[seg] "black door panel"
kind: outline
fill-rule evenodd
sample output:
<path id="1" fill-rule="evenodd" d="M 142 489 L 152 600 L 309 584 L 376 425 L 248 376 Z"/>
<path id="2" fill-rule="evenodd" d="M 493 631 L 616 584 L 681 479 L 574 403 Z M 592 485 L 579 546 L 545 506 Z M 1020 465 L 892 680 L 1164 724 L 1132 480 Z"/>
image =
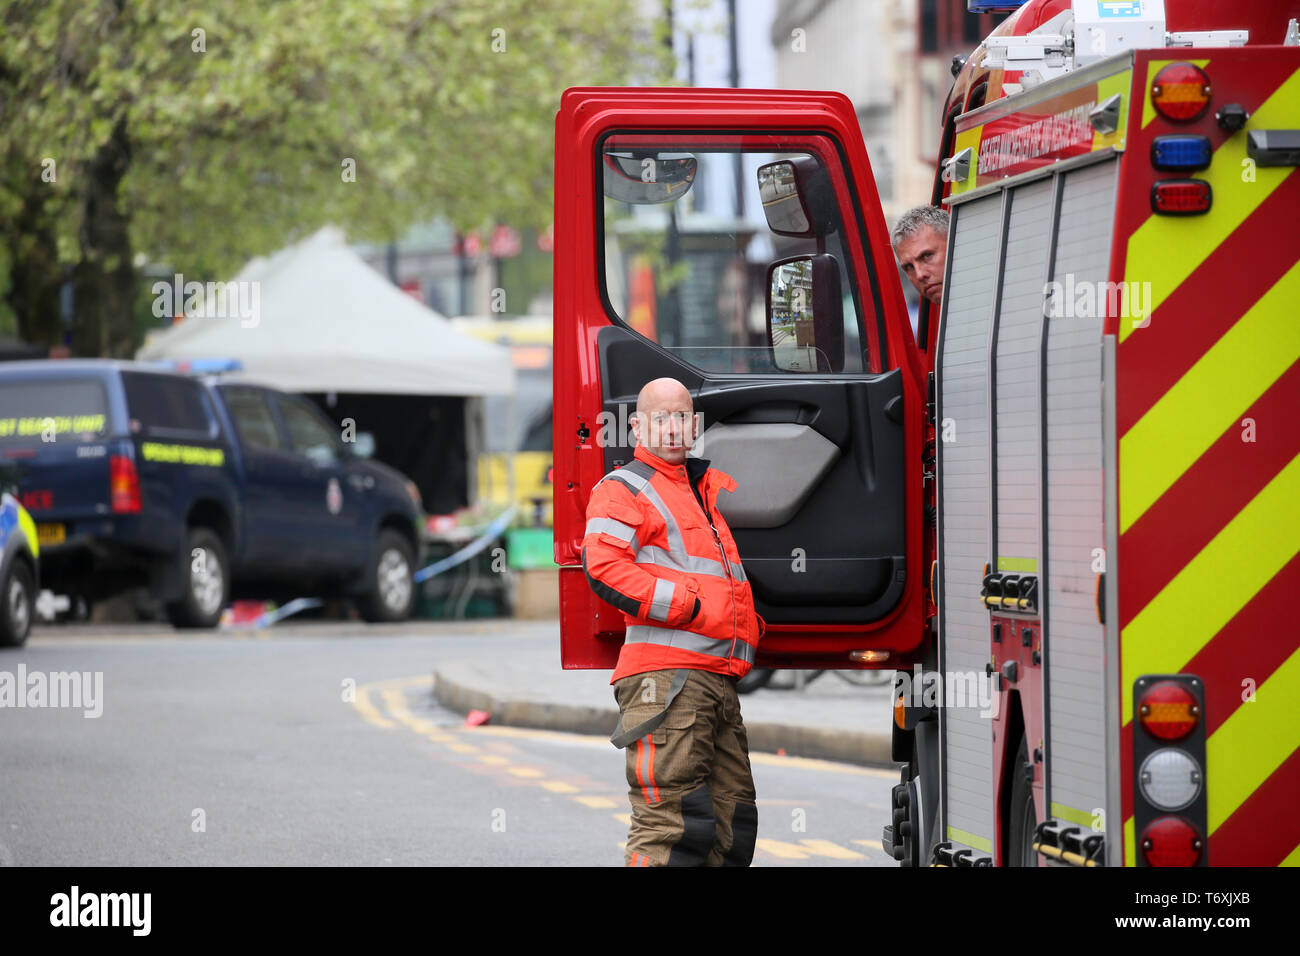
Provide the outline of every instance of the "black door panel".
<path id="1" fill-rule="evenodd" d="M 621 426 L 635 409 L 636 396 L 646 382 L 664 375 L 679 379 L 691 392 L 704 425 L 781 424 L 808 425 L 838 449 L 827 469 L 806 471 L 811 487 L 799 489 L 800 506 L 790 519 L 775 527 L 732 527 L 760 614 L 771 623 L 861 623 L 880 619 L 895 606 L 905 591 L 905 488 L 901 415 L 902 375 L 899 369 L 877 375 L 806 377 L 746 374 L 743 378 L 698 371 L 653 344 L 623 329 L 609 328 L 599 333 L 604 413 Z M 704 455 L 743 486 L 747 476 L 776 468 L 802 482 L 797 465 L 782 460 L 781 444 L 745 446 L 740 467 L 712 457 L 706 441 Z M 608 441 L 603 449 L 607 470 L 631 459 L 633 447 Z M 725 495 L 719 506 L 726 515 Z"/>

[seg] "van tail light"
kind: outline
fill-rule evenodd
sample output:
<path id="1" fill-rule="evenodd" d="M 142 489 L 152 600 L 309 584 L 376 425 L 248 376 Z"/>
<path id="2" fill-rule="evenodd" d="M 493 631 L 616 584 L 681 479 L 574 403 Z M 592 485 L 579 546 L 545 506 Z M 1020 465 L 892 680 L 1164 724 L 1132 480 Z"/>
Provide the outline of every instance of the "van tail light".
<path id="1" fill-rule="evenodd" d="M 141 509 L 141 495 L 138 475 L 133 459 L 124 455 L 113 455 L 110 459 L 110 493 L 112 512 L 122 514 L 140 513 Z"/>
<path id="2" fill-rule="evenodd" d="M 1208 107 L 1212 93 L 1212 84 L 1207 74 L 1194 64 L 1187 62 L 1175 62 L 1161 69 L 1153 81 L 1151 92 L 1151 101 L 1156 110 L 1165 118 L 1177 122 L 1191 122 L 1201 117 Z"/>
<path id="3" fill-rule="evenodd" d="M 1178 816 L 1164 816 L 1154 820 L 1145 828 L 1139 840 L 1139 847 L 1147 865 L 1153 867 L 1194 867 L 1201 858 L 1203 843 L 1201 836 L 1191 824 Z"/>
<path id="4" fill-rule="evenodd" d="M 1196 698 L 1186 687 L 1172 681 L 1164 681 L 1154 685 L 1141 696 L 1138 708 L 1138 717 L 1144 729 L 1154 737 L 1167 741 L 1175 741 L 1187 736 L 1196 726 L 1200 717 L 1200 709 Z"/>

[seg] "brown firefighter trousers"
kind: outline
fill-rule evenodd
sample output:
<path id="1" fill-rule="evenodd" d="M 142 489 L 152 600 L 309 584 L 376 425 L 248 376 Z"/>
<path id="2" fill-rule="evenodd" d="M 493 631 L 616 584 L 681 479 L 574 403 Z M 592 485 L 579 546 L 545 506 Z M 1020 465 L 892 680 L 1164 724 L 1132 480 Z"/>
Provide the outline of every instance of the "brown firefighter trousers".
<path id="1" fill-rule="evenodd" d="M 691 668 L 658 727 L 626 746 L 626 764 L 632 815 L 624 860 L 628 866 L 748 866 L 752 860 L 757 832 L 756 798 L 735 678 Z M 621 714 L 620 730 L 626 732 L 663 711 L 676 669 L 645 672 L 620 679 L 613 686 Z"/>

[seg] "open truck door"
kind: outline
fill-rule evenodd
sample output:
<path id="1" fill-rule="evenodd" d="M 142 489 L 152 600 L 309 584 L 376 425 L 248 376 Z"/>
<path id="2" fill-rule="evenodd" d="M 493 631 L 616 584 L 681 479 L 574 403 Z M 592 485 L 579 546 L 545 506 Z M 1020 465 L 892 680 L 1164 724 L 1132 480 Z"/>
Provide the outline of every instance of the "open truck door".
<path id="1" fill-rule="evenodd" d="M 671 375 L 692 394 L 701 437 L 693 451 L 736 479 L 738 490 L 719 499 L 766 627 L 756 667 L 906 667 L 917 656 L 928 614 L 923 547 L 924 368 L 918 356 L 860 129 L 850 100 L 836 93 L 604 88 L 567 90 L 556 120 L 554 447 L 555 557 L 560 569 L 562 661 L 565 668 L 612 668 L 623 639 L 623 616 L 594 595 L 582 570 L 580 549 L 590 491 L 607 472 L 633 459 L 629 423 L 639 390 L 651 379 Z"/>

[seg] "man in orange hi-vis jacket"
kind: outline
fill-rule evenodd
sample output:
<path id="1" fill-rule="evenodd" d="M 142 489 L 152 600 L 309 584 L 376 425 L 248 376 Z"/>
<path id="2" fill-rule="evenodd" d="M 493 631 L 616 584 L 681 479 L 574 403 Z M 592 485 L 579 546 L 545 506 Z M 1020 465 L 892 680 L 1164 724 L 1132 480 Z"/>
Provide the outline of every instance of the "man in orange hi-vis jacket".
<path id="1" fill-rule="evenodd" d="M 611 681 L 622 718 L 610 740 L 625 751 L 632 816 L 625 858 L 627 865 L 750 865 L 758 825 L 754 788 L 736 683 L 751 668 L 764 625 L 757 613 L 736 545 L 717 506 L 719 493 L 735 491 L 736 482 L 703 459 L 686 457 L 696 436 L 692 397 L 676 379 L 660 378 L 641 389 L 632 425 L 637 442 L 633 461 L 605 476 L 594 488 L 587 508 L 582 560 L 589 582 L 598 597 L 622 611 L 628 631 Z"/>

